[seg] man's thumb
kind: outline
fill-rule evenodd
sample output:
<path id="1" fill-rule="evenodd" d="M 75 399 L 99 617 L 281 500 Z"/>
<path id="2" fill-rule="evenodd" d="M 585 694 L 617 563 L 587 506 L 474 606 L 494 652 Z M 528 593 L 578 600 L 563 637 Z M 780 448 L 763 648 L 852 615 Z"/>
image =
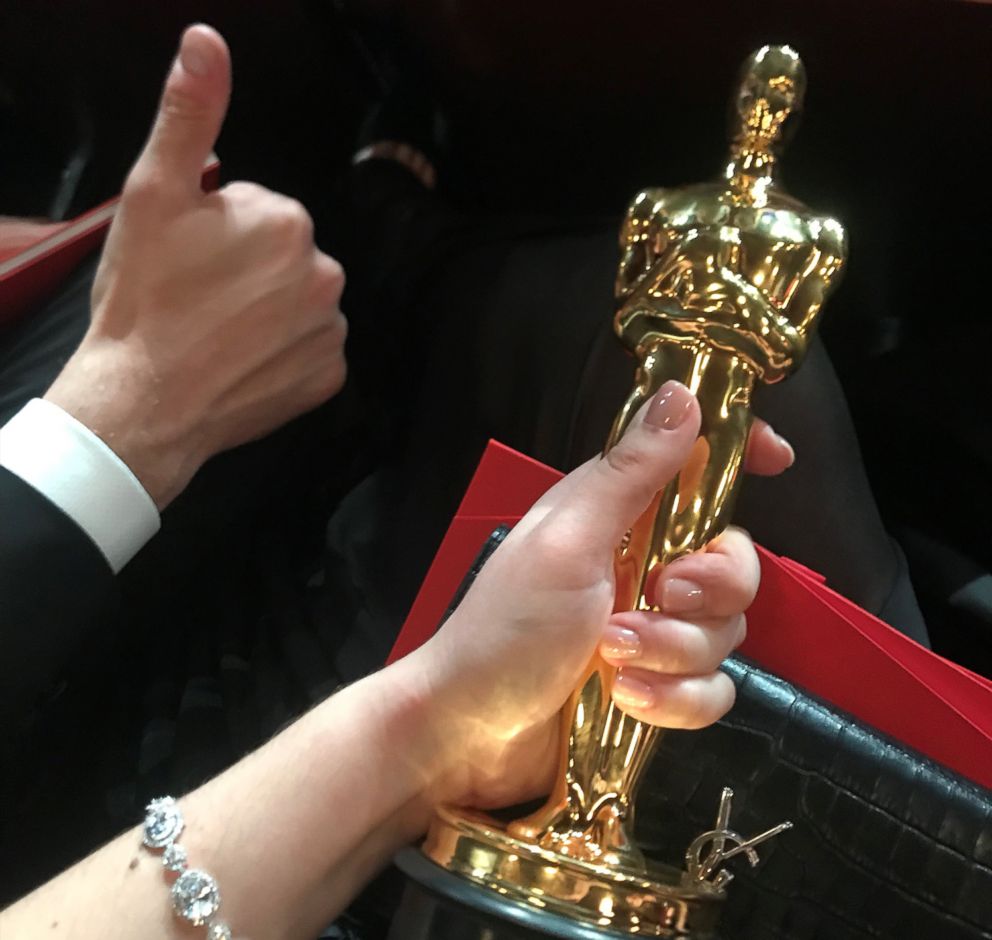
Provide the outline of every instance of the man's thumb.
<path id="1" fill-rule="evenodd" d="M 157 115 L 149 139 L 132 173 L 132 179 L 145 181 L 159 188 L 199 194 L 203 167 L 216 141 L 226 114 L 231 88 L 230 54 L 221 35 L 206 25 L 199 24 L 187 28 L 182 37 L 178 54 L 166 81 Z"/>

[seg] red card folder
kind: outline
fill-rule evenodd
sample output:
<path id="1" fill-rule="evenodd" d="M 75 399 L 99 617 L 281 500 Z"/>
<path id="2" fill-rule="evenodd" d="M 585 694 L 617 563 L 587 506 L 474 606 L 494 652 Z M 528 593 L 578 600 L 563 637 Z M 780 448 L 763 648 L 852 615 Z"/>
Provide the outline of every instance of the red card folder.
<path id="1" fill-rule="evenodd" d="M 763 576 L 758 596 L 748 612 L 748 637 L 740 652 L 767 669 L 984 786 L 992 788 L 992 682 L 932 653 L 827 587 L 822 577 L 790 559 L 777 556 L 758 546 Z M 500 524 L 513 525 L 546 490 L 562 477 L 561 473 L 495 442 L 490 442 L 405 622 L 390 656 L 390 662 L 415 649 L 433 633 L 464 575 L 491 531 Z"/>

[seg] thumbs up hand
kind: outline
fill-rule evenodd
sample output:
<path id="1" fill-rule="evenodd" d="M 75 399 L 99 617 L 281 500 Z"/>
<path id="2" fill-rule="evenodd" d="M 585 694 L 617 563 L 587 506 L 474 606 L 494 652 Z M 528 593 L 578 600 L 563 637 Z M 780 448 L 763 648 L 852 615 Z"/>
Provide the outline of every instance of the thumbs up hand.
<path id="1" fill-rule="evenodd" d="M 222 37 L 207 26 L 187 28 L 168 78 L 148 142 L 128 177 L 93 286 L 91 328 L 46 396 L 101 437 L 129 466 L 161 509 L 179 494 L 202 463 L 216 453 L 261 436 L 333 396 L 344 383 L 347 324 L 339 308 L 345 277 L 339 264 L 314 246 L 312 220 L 299 202 L 250 183 L 235 182 L 210 195 L 200 191 L 201 173 L 223 124 L 230 93 L 230 57 Z"/>

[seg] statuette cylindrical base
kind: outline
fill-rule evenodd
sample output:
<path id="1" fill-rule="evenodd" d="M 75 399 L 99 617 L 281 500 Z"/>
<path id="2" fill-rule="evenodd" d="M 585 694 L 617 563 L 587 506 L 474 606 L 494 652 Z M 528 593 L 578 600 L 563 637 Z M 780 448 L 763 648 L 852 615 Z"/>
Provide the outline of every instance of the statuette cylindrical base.
<path id="1" fill-rule="evenodd" d="M 398 862 L 410 879 L 401 915 L 404 937 L 410 940 L 477 937 L 497 940 L 536 937 L 560 937 L 578 940 L 608 936 L 687 938 L 702 940 L 713 937 L 725 894 L 708 883 L 692 880 L 684 872 L 652 863 L 646 871 L 625 871 L 564 856 L 510 836 L 503 825 L 481 812 L 442 809 L 434 820 L 421 855 L 405 853 Z M 461 932 L 449 932 L 448 925 L 457 923 Z"/>

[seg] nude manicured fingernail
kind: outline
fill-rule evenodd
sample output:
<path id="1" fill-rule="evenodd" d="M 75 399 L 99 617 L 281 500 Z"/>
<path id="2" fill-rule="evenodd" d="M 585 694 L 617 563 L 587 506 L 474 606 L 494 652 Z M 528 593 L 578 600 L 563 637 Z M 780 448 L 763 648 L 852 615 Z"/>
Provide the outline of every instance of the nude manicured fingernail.
<path id="1" fill-rule="evenodd" d="M 193 76 L 204 76 L 210 69 L 210 49 L 209 40 L 199 31 L 194 29 L 185 34 L 181 42 L 179 53 L 179 60 L 184 70 Z"/>
<path id="2" fill-rule="evenodd" d="M 613 697 L 622 707 L 641 708 L 649 708 L 655 703 L 655 695 L 650 686 L 643 682 L 626 675 L 621 669 L 615 679 L 613 689 Z"/>
<path id="3" fill-rule="evenodd" d="M 787 467 L 791 467 L 795 461 L 795 453 L 793 448 L 787 439 L 776 433 L 775 436 L 779 444 L 788 455 L 788 462 Z"/>
<path id="4" fill-rule="evenodd" d="M 671 379 L 661 387 L 652 399 L 644 418 L 645 423 L 666 430 L 672 430 L 678 427 L 686 420 L 693 401 L 693 396 L 684 385 Z"/>
<path id="5" fill-rule="evenodd" d="M 672 613 L 684 613 L 696 611 L 702 608 L 704 602 L 703 589 L 698 583 L 687 579 L 674 577 L 664 580 L 662 588 L 662 607 L 664 611 Z"/>
<path id="6" fill-rule="evenodd" d="M 601 649 L 606 657 L 614 659 L 631 659 L 640 655 L 641 649 L 640 637 L 636 631 L 622 627 L 610 625 L 605 629 L 601 644 Z"/>

